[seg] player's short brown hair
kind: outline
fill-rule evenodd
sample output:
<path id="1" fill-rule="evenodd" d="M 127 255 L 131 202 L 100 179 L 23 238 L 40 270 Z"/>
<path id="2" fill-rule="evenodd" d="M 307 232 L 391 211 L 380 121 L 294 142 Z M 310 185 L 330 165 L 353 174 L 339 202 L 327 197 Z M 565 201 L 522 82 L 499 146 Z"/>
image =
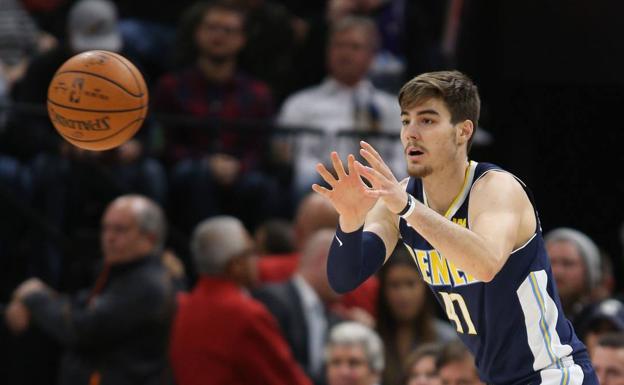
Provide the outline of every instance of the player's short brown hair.
<path id="1" fill-rule="evenodd" d="M 467 149 L 469 152 L 471 146 L 473 137 L 477 127 L 480 114 L 481 103 L 477 87 L 471 79 L 466 75 L 458 71 L 439 71 L 437 72 L 430 72 L 419 75 L 408 81 L 400 90 L 398 95 L 398 99 L 402 112 L 410 108 L 429 99 L 433 98 L 442 100 L 450 112 L 452 124 L 456 124 L 465 120 L 472 120 L 475 130 L 468 142 Z"/>

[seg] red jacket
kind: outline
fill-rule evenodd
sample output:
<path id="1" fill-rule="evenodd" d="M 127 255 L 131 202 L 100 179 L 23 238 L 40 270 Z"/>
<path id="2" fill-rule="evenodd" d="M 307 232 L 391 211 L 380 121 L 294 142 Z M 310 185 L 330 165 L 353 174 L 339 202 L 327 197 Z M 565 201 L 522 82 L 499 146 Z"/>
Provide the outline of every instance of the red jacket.
<path id="1" fill-rule="evenodd" d="M 181 385 L 264 385 L 312 385 L 309 380 L 295 361 L 283 337 L 280 333 L 276 321 L 263 305 L 248 296 L 233 282 L 225 279 L 201 277 L 191 294 L 181 294 L 178 298 L 178 310 L 173 324 L 170 348 L 170 357 L 176 384 Z"/>

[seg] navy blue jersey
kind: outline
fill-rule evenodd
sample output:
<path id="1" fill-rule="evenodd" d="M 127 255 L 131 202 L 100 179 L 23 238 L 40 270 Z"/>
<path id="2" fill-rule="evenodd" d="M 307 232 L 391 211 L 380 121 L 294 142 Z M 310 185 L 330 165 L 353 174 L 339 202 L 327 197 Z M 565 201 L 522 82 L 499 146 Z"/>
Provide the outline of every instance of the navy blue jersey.
<path id="1" fill-rule="evenodd" d="M 481 379 L 488 384 L 521 384 L 536 383 L 566 385 L 577 385 L 583 383 L 583 370 L 574 362 L 587 362 L 586 349 L 576 336 L 570 323 L 564 316 L 550 266 L 536 212 L 537 224 L 534 235 L 528 242 L 512 252 L 506 263 L 491 282 L 485 283 L 460 270 L 451 262 L 447 260 L 401 218 L 400 231 L 402 239 L 414 258 L 423 278 L 431 288 L 462 340 L 474 354 Z M 476 181 L 488 172 L 504 171 L 493 164 L 470 162 L 462 189 L 444 216 L 458 225 L 470 228 L 468 209 L 471 188 Z M 426 196 L 420 179 L 410 178 L 406 190 L 420 201 L 427 205 Z M 530 199 L 531 194 L 520 181 Z"/>

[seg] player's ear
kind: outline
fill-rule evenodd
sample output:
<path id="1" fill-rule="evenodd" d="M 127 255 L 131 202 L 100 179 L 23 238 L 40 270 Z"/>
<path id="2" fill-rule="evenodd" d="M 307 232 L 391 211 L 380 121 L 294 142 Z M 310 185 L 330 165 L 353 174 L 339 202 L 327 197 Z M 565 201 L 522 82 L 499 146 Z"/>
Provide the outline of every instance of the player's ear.
<path id="1" fill-rule="evenodd" d="M 457 124 L 456 137 L 458 144 L 463 144 L 467 143 L 472 136 L 474 129 L 474 123 L 470 120 L 465 120 Z"/>

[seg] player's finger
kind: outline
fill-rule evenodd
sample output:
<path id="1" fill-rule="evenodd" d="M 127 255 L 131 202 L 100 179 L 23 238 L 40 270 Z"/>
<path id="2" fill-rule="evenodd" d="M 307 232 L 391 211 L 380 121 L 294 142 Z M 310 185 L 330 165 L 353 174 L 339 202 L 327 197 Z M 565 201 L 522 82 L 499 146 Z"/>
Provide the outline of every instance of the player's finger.
<path id="1" fill-rule="evenodd" d="M 372 145 L 365 141 L 360 141 L 360 144 L 362 148 L 370 152 L 374 157 L 383 162 L 383 160 L 380 154 L 374 149 Z"/>
<path id="2" fill-rule="evenodd" d="M 362 165 L 361 163 L 356 161 L 355 164 L 356 168 L 360 174 L 364 176 L 368 180 L 370 181 L 374 188 L 378 188 L 388 181 L 383 175 L 373 168 Z"/>
<path id="3" fill-rule="evenodd" d="M 339 180 L 344 178 L 346 177 L 346 173 L 341 160 L 340 159 L 339 155 L 335 151 L 331 153 L 331 158 L 332 164 L 337 174 Z"/>
<path id="4" fill-rule="evenodd" d="M 317 163 L 316 169 L 319 174 L 330 186 L 334 187 L 337 181 L 336 180 L 334 176 L 327 170 L 323 164 L 319 163 L 318 165 Z"/>
<path id="5" fill-rule="evenodd" d="M 354 164 L 355 160 L 355 159 L 354 155 L 350 154 L 349 154 L 347 158 L 347 167 L 349 174 L 349 175 L 353 175 L 355 172 L 357 175 L 357 171 Z"/>
<path id="6" fill-rule="evenodd" d="M 312 190 L 328 199 L 330 198 L 330 196 L 331 190 L 317 184 L 314 184 L 311 186 Z"/>
<path id="7" fill-rule="evenodd" d="M 367 161 L 372 167 L 384 175 L 387 179 L 391 180 L 395 180 L 394 176 L 392 172 L 386 164 L 381 160 L 376 157 L 369 151 L 364 149 L 360 149 L 360 153 Z"/>

